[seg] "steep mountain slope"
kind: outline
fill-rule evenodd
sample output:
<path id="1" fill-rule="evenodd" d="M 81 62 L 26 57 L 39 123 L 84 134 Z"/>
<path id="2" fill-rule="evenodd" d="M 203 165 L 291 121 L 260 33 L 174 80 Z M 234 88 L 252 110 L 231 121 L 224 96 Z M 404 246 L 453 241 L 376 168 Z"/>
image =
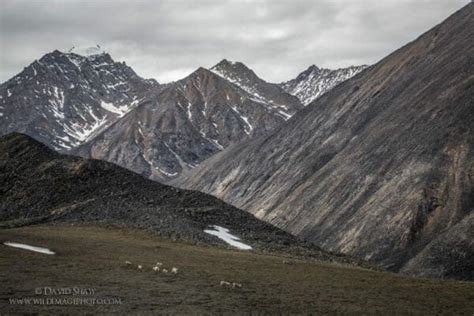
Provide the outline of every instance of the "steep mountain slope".
<path id="1" fill-rule="evenodd" d="M 473 141 L 474 97 L 474 21 L 473 4 L 469 4 L 442 23 L 358 75 L 340 84 L 298 113 L 277 131 L 231 148 L 211 158 L 177 184 L 210 193 L 288 231 L 310 240 L 327 249 L 345 252 L 381 263 L 392 270 L 420 274 L 419 264 L 425 265 L 425 276 L 473 279 L 474 228 L 468 219 L 474 208 L 474 145 Z M 427 258 L 436 251 L 439 260 Z M 466 233 L 457 233 L 459 224 Z M 454 243 L 460 247 L 448 247 Z"/>
<path id="2" fill-rule="evenodd" d="M 0 86 L 0 135 L 15 131 L 25 133 L 61 151 L 68 151 L 92 138 L 99 132 L 115 121 L 137 105 L 143 99 L 159 87 L 158 83 L 153 80 L 146 80 L 140 77 L 129 67 L 123 63 L 115 62 L 107 53 L 101 53 L 83 56 L 72 53 L 65 53 L 55 50 L 29 65 L 20 73 Z"/>
<path id="3" fill-rule="evenodd" d="M 288 103 L 279 103 L 278 107 L 274 103 L 264 102 L 246 91 L 208 70 L 200 68 L 189 76 L 166 87 L 159 95 L 135 109 L 102 133 L 76 151 L 79 155 L 113 162 L 148 177 L 162 181 L 179 176 L 183 170 L 193 168 L 204 160 L 233 143 L 255 136 L 261 135 L 281 125 L 293 110 L 301 106 L 295 97 L 288 96 Z"/>
<path id="4" fill-rule="evenodd" d="M 295 237 L 213 197 L 199 192 L 176 189 L 150 180 L 108 162 L 58 154 L 40 143 L 25 135 L 15 133 L 0 137 L 0 227 L 10 227 L 49 222 L 81 222 L 111 224 L 147 230 L 155 234 L 172 238 L 218 245 L 228 245 L 219 239 L 202 231 L 214 225 L 225 227 L 238 236 L 255 250 L 267 250 L 284 251 L 288 253 L 301 251 L 301 254 L 321 259 L 365 265 L 363 262 L 321 251 L 316 247 L 303 243 Z"/>
<path id="5" fill-rule="evenodd" d="M 366 65 L 358 66 L 353 66 L 334 70 L 322 68 L 313 65 L 301 73 L 294 79 L 280 84 L 281 87 L 287 92 L 295 96 L 300 100 L 302 104 L 307 105 L 320 96 L 330 90 L 338 84 L 354 76 L 367 67 Z"/>
<path id="6" fill-rule="evenodd" d="M 266 104 L 269 107 L 278 108 L 280 113 L 284 114 L 287 119 L 293 115 L 302 108 L 300 103 L 297 98 L 289 94 L 277 84 L 269 83 L 258 77 L 254 72 L 241 62 L 232 62 L 225 59 L 209 69 L 213 72 L 233 83 L 237 85 L 251 95 L 254 101 Z"/>

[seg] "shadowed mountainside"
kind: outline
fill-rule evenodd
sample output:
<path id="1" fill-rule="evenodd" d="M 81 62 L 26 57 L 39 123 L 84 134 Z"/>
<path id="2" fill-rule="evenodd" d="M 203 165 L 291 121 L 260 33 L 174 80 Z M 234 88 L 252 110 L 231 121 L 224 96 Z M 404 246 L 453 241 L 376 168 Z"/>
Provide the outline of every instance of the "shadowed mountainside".
<path id="1" fill-rule="evenodd" d="M 49 222 L 88 222 L 96 224 L 110 224 L 145 230 L 157 235 L 199 243 L 219 245 L 225 244 L 219 239 L 202 231 L 213 225 L 217 225 L 227 228 L 256 250 L 263 251 L 280 251 L 319 259 L 370 266 L 362 261 L 322 251 L 273 226 L 258 219 L 246 212 L 235 208 L 209 195 L 198 192 L 178 189 L 155 182 L 108 162 L 58 154 L 40 143 L 25 135 L 15 133 L 0 137 L 0 227 L 4 228 Z"/>

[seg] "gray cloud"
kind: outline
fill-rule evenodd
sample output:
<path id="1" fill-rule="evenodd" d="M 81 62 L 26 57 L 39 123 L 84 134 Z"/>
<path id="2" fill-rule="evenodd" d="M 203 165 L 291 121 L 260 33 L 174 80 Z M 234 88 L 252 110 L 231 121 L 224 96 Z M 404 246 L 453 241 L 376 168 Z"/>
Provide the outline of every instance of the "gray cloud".
<path id="1" fill-rule="evenodd" d="M 55 49 L 66 50 L 73 46 L 92 46 L 98 43 L 108 51 L 115 60 L 125 61 L 136 70 L 139 75 L 165 82 L 182 78 L 200 66 L 209 67 L 223 58 L 242 61 L 267 80 L 277 82 L 290 79 L 312 64 L 324 67 L 333 68 L 359 64 L 372 64 L 399 47 L 415 38 L 469 2 L 469 0 L 358 0 L 254 0 L 202 0 L 198 1 L 170 0 L 155 1 L 147 0 L 1 0 L 0 5 L 0 82 L 7 80 L 34 60 Z"/>

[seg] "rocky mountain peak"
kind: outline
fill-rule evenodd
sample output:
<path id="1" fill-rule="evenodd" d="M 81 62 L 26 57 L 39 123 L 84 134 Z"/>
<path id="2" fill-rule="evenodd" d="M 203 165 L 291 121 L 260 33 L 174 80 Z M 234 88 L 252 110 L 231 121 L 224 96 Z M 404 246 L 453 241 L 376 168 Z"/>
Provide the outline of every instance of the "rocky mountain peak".
<path id="1" fill-rule="evenodd" d="M 309 66 L 305 72 L 319 71 L 317 70 L 321 69 L 317 66 L 313 64 L 314 65 Z"/>
<path id="2" fill-rule="evenodd" d="M 357 66 L 352 66 L 345 68 L 334 69 L 320 68 L 316 65 L 312 65 L 301 73 L 294 79 L 280 84 L 281 87 L 287 92 L 297 97 L 305 105 L 307 105 L 317 98 L 337 85 L 355 75 L 367 67 L 367 65 Z"/>
<path id="3" fill-rule="evenodd" d="M 238 81 L 244 79 L 251 81 L 262 80 L 256 75 L 254 71 L 247 67 L 244 63 L 240 62 L 228 61 L 227 59 L 223 59 L 223 60 L 211 68 L 211 72 L 212 71 L 216 73 L 229 80 Z"/>
<path id="4" fill-rule="evenodd" d="M 228 60 L 224 58 L 225 59 L 223 59 L 218 63 L 214 66 L 211 68 L 220 67 L 228 67 L 234 62 L 231 62 Z"/>
<path id="5" fill-rule="evenodd" d="M 200 67 L 188 76 L 169 85 L 149 103 L 139 107 L 79 149 L 78 153 L 83 156 L 106 160 L 128 168 L 154 180 L 169 181 L 192 169 L 211 156 L 233 144 L 254 136 L 263 134 L 278 127 L 295 112 L 297 107 L 302 107 L 296 98 L 289 95 L 276 85 L 264 83 L 259 78 L 255 79 L 251 87 L 243 85 L 243 81 L 234 81 L 226 79 L 215 71 Z M 227 61 L 221 61 L 219 69 L 228 69 L 230 74 L 235 74 L 235 78 L 245 78 L 239 76 L 240 72 L 234 70 L 233 66 L 240 67 L 238 64 L 232 65 Z"/>
<path id="6" fill-rule="evenodd" d="M 69 150 L 78 146 L 92 137 L 136 106 L 145 95 L 157 89 L 159 85 L 154 81 L 142 79 L 129 67 L 123 63 L 115 62 L 109 54 L 103 53 L 84 56 L 71 52 L 66 53 L 58 50 L 54 50 L 33 62 L 21 72 L 6 82 L 0 85 L 0 115 L 5 124 L 0 125 L 0 133 L 4 134 L 13 131 L 26 133 L 58 150 Z"/>
<path id="7" fill-rule="evenodd" d="M 255 72 L 242 63 L 230 61 L 224 59 L 210 69 L 214 73 L 236 85 L 248 93 L 255 101 L 262 103 L 267 104 L 269 108 L 275 108 L 287 119 L 303 107 L 302 106 L 296 97 L 290 95 L 280 87 L 277 84 L 269 83 L 257 76 Z"/>
<path id="8" fill-rule="evenodd" d="M 200 67 L 197 69 L 192 73 L 186 77 L 181 80 L 186 80 L 205 77 L 210 76 L 215 76 L 215 74 L 208 69 L 207 69 L 203 67 Z"/>

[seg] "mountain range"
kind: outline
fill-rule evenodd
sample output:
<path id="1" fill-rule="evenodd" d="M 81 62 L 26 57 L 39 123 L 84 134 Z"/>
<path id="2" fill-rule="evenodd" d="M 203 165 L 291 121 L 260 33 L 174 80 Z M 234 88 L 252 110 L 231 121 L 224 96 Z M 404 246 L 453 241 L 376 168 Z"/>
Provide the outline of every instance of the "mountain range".
<path id="1" fill-rule="evenodd" d="M 131 112 L 90 141 L 78 148 L 75 152 L 80 155 L 114 162 L 153 179 L 162 181 L 179 176 L 183 170 L 192 169 L 206 159 L 234 143 L 263 134 L 276 128 L 302 107 L 297 98 L 288 94 L 274 84 L 266 84 L 264 88 L 269 86 L 275 89 L 268 91 L 256 88 L 252 93 L 204 68 L 200 68 L 185 78 L 170 84 L 158 95 Z M 242 63 L 240 70 L 249 71 Z M 252 79 L 264 82 L 256 76 Z M 266 98 L 258 97 L 265 94 Z M 223 67 L 224 62 L 218 64 Z M 240 74 L 236 70 L 235 75 Z"/>
<path id="2" fill-rule="evenodd" d="M 345 81 L 312 102 L 275 131 L 235 146 L 207 160 L 190 174 L 175 181 L 175 185 L 210 193 L 279 227 L 329 250 L 346 253 L 376 262 L 391 270 L 426 277 L 473 279 L 474 263 L 474 131 L 474 75 L 474 20 L 473 5 L 469 4 L 442 23 L 349 80 Z"/>
<path id="3" fill-rule="evenodd" d="M 273 130 L 304 107 L 300 101 L 277 84 L 269 83 L 260 78 L 250 69 L 242 63 L 223 60 L 210 69 L 200 68 L 185 78 L 176 82 L 161 84 L 152 79 L 143 79 L 124 63 L 114 61 L 111 56 L 97 47 L 85 50 L 73 49 L 66 53 L 56 50 L 33 62 L 20 73 L 0 86 L 0 135 L 15 132 L 25 133 L 59 151 L 112 162 L 155 180 L 166 181 L 179 177 L 182 172 L 194 168 L 206 159 L 230 145 Z"/>
<path id="4" fill-rule="evenodd" d="M 304 241 L 331 252 L 342 253 L 378 264 L 392 271 L 417 276 L 474 280 L 474 144 L 473 140 L 474 50 L 474 5 L 468 4 L 443 22 L 373 65 L 330 70 L 312 66 L 292 80 L 279 84 L 266 82 L 242 63 L 223 60 L 209 69 L 200 68 L 181 80 L 164 84 L 140 77 L 124 63 L 116 62 L 106 53 L 93 49 L 90 55 L 56 51 L 49 53 L 0 86 L 0 135 L 10 134 L 0 139 L 1 221 L 10 225 L 22 225 L 44 221 L 91 221 L 128 225 L 172 235 L 177 232 L 186 239 L 209 242 L 203 228 L 213 225 L 224 225 L 257 244 L 266 239 L 272 245 L 303 246 Z M 139 175 L 182 188 L 174 188 L 144 179 Z M 112 164 L 130 169 L 138 175 Z M 35 140 L 59 152 L 52 151 Z"/>

